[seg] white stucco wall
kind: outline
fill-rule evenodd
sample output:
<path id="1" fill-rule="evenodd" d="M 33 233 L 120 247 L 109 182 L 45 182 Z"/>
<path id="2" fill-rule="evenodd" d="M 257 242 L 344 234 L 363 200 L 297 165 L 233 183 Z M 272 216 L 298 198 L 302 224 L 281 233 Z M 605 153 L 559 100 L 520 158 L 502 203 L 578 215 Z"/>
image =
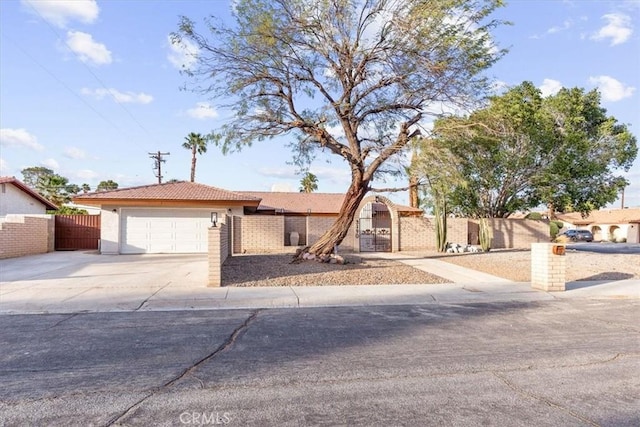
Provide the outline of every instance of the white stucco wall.
<path id="1" fill-rule="evenodd" d="M 119 254 L 120 227 L 120 222 L 119 209 L 114 206 L 102 206 L 101 215 L 101 231 L 100 252 L 103 254 Z M 113 212 L 114 209 L 117 212 Z"/>
<path id="2" fill-rule="evenodd" d="M 10 214 L 35 214 L 37 215 L 46 213 L 46 207 L 44 204 L 28 195 L 10 183 L 0 184 L 0 216 L 3 217 Z"/>

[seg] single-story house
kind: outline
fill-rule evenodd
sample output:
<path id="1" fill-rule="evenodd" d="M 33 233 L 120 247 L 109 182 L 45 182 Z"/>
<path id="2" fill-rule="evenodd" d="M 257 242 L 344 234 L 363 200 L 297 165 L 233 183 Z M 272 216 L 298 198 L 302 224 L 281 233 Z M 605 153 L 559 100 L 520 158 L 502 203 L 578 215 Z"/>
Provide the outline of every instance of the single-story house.
<path id="1" fill-rule="evenodd" d="M 46 210 L 58 210 L 57 206 L 46 199 L 38 193 L 19 180 L 14 177 L 0 177 L 0 217 L 5 217 L 12 214 L 25 215 L 37 215 L 46 214 Z"/>
<path id="2" fill-rule="evenodd" d="M 243 215 L 245 208 L 254 209 L 258 207 L 260 200 L 253 197 L 201 184 L 188 182 L 176 182 L 110 190 L 76 195 L 73 200 L 76 204 L 100 207 L 101 211 L 101 236 L 100 249 L 102 253 L 110 254 L 153 253 L 207 253 L 207 230 L 214 222 L 225 222 L 227 216 Z"/>
<path id="3" fill-rule="evenodd" d="M 0 177 L 0 259 L 10 258 L 22 256 L 49 252 L 54 250 L 54 240 L 55 224 L 52 216 L 46 214 L 46 210 L 57 210 L 58 207 L 14 177 Z"/>
<path id="4" fill-rule="evenodd" d="M 629 243 L 640 243 L 640 208 L 628 208 L 624 209 L 604 209 L 592 212 L 584 219 L 580 213 L 574 213 L 558 214 L 557 219 L 565 223 L 565 228 L 572 229 L 586 229 L 591 231 L 594 236 L 594 241 L 611 241 L 620 242 L 625 241 Z"/>
<path id="5" fill-rule="evenodd" d="M 207 230 L 213 223 L 213 218 L 218 223 L 229 223 L 231 246 L 233 253 L 249 251 L 274 250 L 293 245 L 289 238 L 292 232 L 298 232 L 300 245 L 311 243 L 324 232 L 338 214 L 345 194 L 309 193 L 279 193 L 240 191 L 235 192 L 197 183 L 185 182 L 173 182 L 82 194 L 73 197 L 74 203 L 99 207 L 101 212 L 101 252 L 106 254 L 157 253 L 207 253 Z M 392 248 L 392 216 L 396 222 L 399 216 L 423 216 L 420 209 L 396 205 L 386 199 L 372 195 L 361 210 L 360 219 L 354 227 L 370 234 L 377 229 L 379 233 L 379 247 L 388 250 Z M 348 243 L 345 247 L 352 249 L 353 243 Z"/>

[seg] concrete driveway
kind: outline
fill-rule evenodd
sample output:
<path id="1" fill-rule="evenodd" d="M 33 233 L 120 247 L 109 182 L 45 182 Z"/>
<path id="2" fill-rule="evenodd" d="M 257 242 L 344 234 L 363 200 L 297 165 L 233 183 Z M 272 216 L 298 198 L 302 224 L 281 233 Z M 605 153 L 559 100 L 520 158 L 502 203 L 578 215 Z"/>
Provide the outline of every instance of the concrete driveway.
<path id="1" fill-rule="evenodd" d="M 0 312 L 66 311 L 70 312 L 93 311 L 100 307 L 109 307 L 110 311 L 129 311 L 139 309 L 151 298 L 162 292 L 166 296 L 173 294 L 187 294 L 196 299 L 198 291 L 206 293 L 210 299 L 213 289 L 207 288 L 207 254 L 153 255 L 101 255 L 96 252 L 73 251 L 69 252 L 57 252 L 11 259 L 0 260 Z"/>

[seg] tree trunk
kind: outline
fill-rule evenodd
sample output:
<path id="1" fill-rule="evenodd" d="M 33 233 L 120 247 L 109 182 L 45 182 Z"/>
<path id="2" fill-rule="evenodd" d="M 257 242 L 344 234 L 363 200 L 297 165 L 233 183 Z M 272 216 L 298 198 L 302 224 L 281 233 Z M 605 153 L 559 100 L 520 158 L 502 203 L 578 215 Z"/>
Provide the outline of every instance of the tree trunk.
<path id="1" fill-rule="evenodd" d="M 414 208 L 419 208 L 418 184 L 418 178 L 415 176 L 410 176 L 409 179 L 409 196 L 410 206 Z"/>
<path id="2" fill-rule="evenodd" d="M 196 147 L 194 144 L 192 151 L 192 155 L 191 174 L 191 182 L 195 182 L 195 178 L 196 160 Z"/>
<path id="3" fill-rule="evenodd" d="M 341 207 L 338 217 L 333 225 L 309 248 L 308 252 L 317 255 L 327 255 L 333 253 L 335 247 L 341 243 L 347 234 L 357 212 L 359 206 L 368 191 L 368 182 L 354 180 L 351 184 Z"/>

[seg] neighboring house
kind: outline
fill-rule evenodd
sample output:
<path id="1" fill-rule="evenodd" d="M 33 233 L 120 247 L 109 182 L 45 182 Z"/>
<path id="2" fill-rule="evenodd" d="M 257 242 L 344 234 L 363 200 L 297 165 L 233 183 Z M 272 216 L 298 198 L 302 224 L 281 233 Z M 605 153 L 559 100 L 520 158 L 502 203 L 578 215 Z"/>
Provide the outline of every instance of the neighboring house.
<path id="1" fill-rule="evenodd" d="M 587 217 L 583 218 L 580 213 L 557 214 L 557 219 L 565 223 L 565 228 L 574 229 L 586 229 L 591 231 L 594 236 L 594 241 L 611 241 L 620 242 L 625 241 L 629 243 L 640 243 L 640 208 L 629 208 L 625 209 L 605 209 L 591 212 Z"/>
<path id="2" fill-rule="evenodd" d="M 46 210 L 58 210 L 57 206 L 50 202 L 25 184 L 14 177 L 0 177 L 0 259 L 10 258 L 54 251 L 54 232 L 55 228 L 54 221 L 51 215 L 46 215 Z"/>
<path id="3" fill-rule="evenodd" d="M 50 202 L 38 193 L 19 180 L 14 177 L 0 177 L 0 217 L 5 217 L 10 214 L 29 215 L 33 215 L 46 214 L 46 210 L 57 210 L 57 206 Z"/>

